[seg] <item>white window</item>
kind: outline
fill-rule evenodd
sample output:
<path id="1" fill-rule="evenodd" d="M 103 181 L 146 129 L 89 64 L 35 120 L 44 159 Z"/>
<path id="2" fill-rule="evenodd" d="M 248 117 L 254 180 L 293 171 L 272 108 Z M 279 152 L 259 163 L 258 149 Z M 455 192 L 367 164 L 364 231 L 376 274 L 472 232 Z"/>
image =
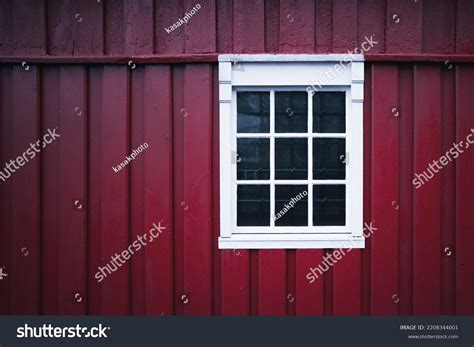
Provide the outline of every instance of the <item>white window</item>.
<path id="1" fill-rule="evenodd" d="M 220 145 L 220 229 L 219 248 L 273 249 L 282 248 L 364 248 L 364 238 L 362 233 L 363 201 L 363 56 L 327 55 L 264 55 L 219 55 Z"/>

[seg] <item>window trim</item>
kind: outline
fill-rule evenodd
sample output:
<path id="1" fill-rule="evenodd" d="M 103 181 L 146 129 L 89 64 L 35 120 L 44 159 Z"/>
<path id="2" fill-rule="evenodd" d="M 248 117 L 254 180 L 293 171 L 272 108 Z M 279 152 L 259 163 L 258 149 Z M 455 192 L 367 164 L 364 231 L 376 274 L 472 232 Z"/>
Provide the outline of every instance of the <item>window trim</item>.
<path id="1" fill-rule="evenodd" d="M 346 185 L 346 226 L 333 226 L 273 227 L 237 227 L 237 179 L 235 166 L 237 137 L 236 120 L 237 103 L 236 96 L 238 91 L 267 91 L 272 90 L 270 104 L 270 122 L 274 122 L 274 91 L 305 91 L 312 84 L 311 75 L 307 70 L 308 67 L 318 69 L 330 67 L 345 59 L 347 55 L 223 55 L 219 56 L 219 100 L 220 122 L 219 144 L 220 154 L 220 226 L 219 249 L 284 249 L 299 248 L 303 249 L 340 248 L 364 248 L 365 244 L 362 232 L 363 177 L 362 173 L 363 163 L 363 56 L 355 56 L 350 65 L 335 79 L 322 86 L 321 91 L 344 91 L 346 95 L 346 150 L 349 154 L 349 164 L 346 168 L 346 180 L 336 180 Z M 339 135 L 314 135 L 310 127 L 307 134 L 299 135 L 304 138 L 314 137 L 342 137 Z M 270 75 L 276 62 L 279 76 Z M 270 161 L 274 160 L 274 146 L 270 146 Z M 239 134 L 239 137 L 255 137 L 255 133 Z M 308 151 L 308 166 L 311 170 L 312 157 Z M 308 204 L 312 204 L 312 189 L 308 194 Z M 308 110 L 312 110 L 312 98 L 308 98 Z M 275 182 L 270 179 L 264 182 L 272 187 Z M 260 69 L 267 63 L 273 63 L 272 67 Z M 300 183 L 307 185 L 311 183 L 309 176 L 305 183 Z M 308 141 L 308 150 L 312 145 L 312 141 Z M 326 184 L 335 180 L 322 180 Z M 274 214 L 272 203 L 270 215 Z M 272 85 L 267 85 L 267 80 L 271 80 Z M 292 137 L 299 137 L 292 134 L 287 134 Z M 246 72 L 246 65 L 251 70 Z M 312 184 L 318 184 L 313 179 Z M 296 79 L 298 84 L 294 85 Z"/>

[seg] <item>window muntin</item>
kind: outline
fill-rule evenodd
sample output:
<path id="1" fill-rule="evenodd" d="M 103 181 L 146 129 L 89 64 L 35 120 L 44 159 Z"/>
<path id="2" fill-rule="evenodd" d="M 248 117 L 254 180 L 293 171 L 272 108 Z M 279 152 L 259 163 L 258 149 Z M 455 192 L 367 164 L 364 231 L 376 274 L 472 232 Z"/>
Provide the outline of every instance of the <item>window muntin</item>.
<path id="1" fill-rule="evenodd" d="M 237 198 L 237 231 L 247 232 L 251 229 L 256 232 L 271 232 L 283 227 L 290 227 L 306 232 L 316 232 L 323 227 L 333 227 L 331 231 L 343 233 L 348 231 L 342 227 L 346 226 L 346 132 L 346 104 L 348 100 L 346 91 L 322 91 L 315 93 L 304 90 L 265 88 L 254 90 L 236 88 L 234 92 L 237 110 L 236 115 L 237 170 L 236 183 L 238 187 Z M 247 121 L 250 113 L 263 115 L 264 121 L 255 121 L 250 123 L 261 125 L 252 128 L 239 126 Z M 260 201 L 251 203 L 241 201 L 242 190 L 251 196 L 259 196 Z M 253 212 L 243 212 L 244 207 L 254 208 Z M 250 100 L 253 100 L 252 112 L 248 112 Z M 299 200 L 295 202 L 295 196 L 300 196 Z M 307 195 L 301 198 L 303 191 Z M 293 200 L 292 207 L 288 207 Z"/>

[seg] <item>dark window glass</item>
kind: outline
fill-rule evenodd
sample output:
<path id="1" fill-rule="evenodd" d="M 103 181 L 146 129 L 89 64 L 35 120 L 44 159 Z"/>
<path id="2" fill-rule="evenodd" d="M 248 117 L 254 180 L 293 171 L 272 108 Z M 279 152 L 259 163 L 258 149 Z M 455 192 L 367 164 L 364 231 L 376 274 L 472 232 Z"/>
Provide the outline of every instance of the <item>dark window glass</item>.
<path id="1" fill-rule="evenodd" d="M 315 92 L 313 98 L 313 132 L 324 133 L 345 133 L 345 92 Z"/>
<path id="2" fill-rule="evenodd" d="M 315 185 L 313 188 L 313 224 L 316 226 L 341 226 L 345 225 L 345 185 Z"/>
<path id="3" fill-rule="evenodd" d="M 237 190 L 237 226 L 270 226 L 270 185 L 238 185 Z"/>
<path id="4" fill-rule="evenodd" d="M 251 180 L 268 179 L 270 178 L 269 169 L 269 151 L 270 143 L 268 138 L 237 138 L 237 152 L 238 156 L 237 163 L 237 179 L 242 180 Z"/>
<path id="5" fill-rule="evenodd" d="M 308 94 L 305 92 L 275 92 L 275 131 L 278 133 L 303 133 L 307 132 L 307 116 L 308 112 L 307 103 Z"/>
<path id="6" fill-rule="evenodd" d="M 275 226 L 308 226 L 308 204 L 307 193 L 308 186 L 304 185 L 275 185 Z"/>
<path id="7" fill-rule="evenodd" d="M 269 104 L 269 92 L 237 92 L 237 132 L 242 133 L 269 133 L 269 128 L 270 109 Z"/>
<path id="8" fill-rule="evenodd" d="M 315 138 L 313 141 L 313 179 L 345 179 L 345 161 L 348 161 L 345 157 L 345 139 L 341 138 Z"/>
<path id="9" fill-rule="evenodd" d="M 308 168 L 307 159 L 307 138 L 275 138 L 275 179 L 307 179 L 307 166 Z"/>

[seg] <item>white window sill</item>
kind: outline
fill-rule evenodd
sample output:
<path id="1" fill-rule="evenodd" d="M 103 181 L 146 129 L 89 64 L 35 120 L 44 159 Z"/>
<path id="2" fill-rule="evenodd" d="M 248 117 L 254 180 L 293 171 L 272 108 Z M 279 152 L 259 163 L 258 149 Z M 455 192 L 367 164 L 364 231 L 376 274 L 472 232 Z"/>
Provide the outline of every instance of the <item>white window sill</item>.
<path id="1" fill-rule="evenodd" d="M 347 249 L 352 248 L 356 249 L 365 248 L 365 237 L 356 238 L 349 235 L 351 234 L 328 235 L 308 234 L 275 234 L 267 235 L 263 234 L 241 235 L 232 234 L 231 237 L 219 237 L 219 249 L 331 249 L 340 248 Z"/>

